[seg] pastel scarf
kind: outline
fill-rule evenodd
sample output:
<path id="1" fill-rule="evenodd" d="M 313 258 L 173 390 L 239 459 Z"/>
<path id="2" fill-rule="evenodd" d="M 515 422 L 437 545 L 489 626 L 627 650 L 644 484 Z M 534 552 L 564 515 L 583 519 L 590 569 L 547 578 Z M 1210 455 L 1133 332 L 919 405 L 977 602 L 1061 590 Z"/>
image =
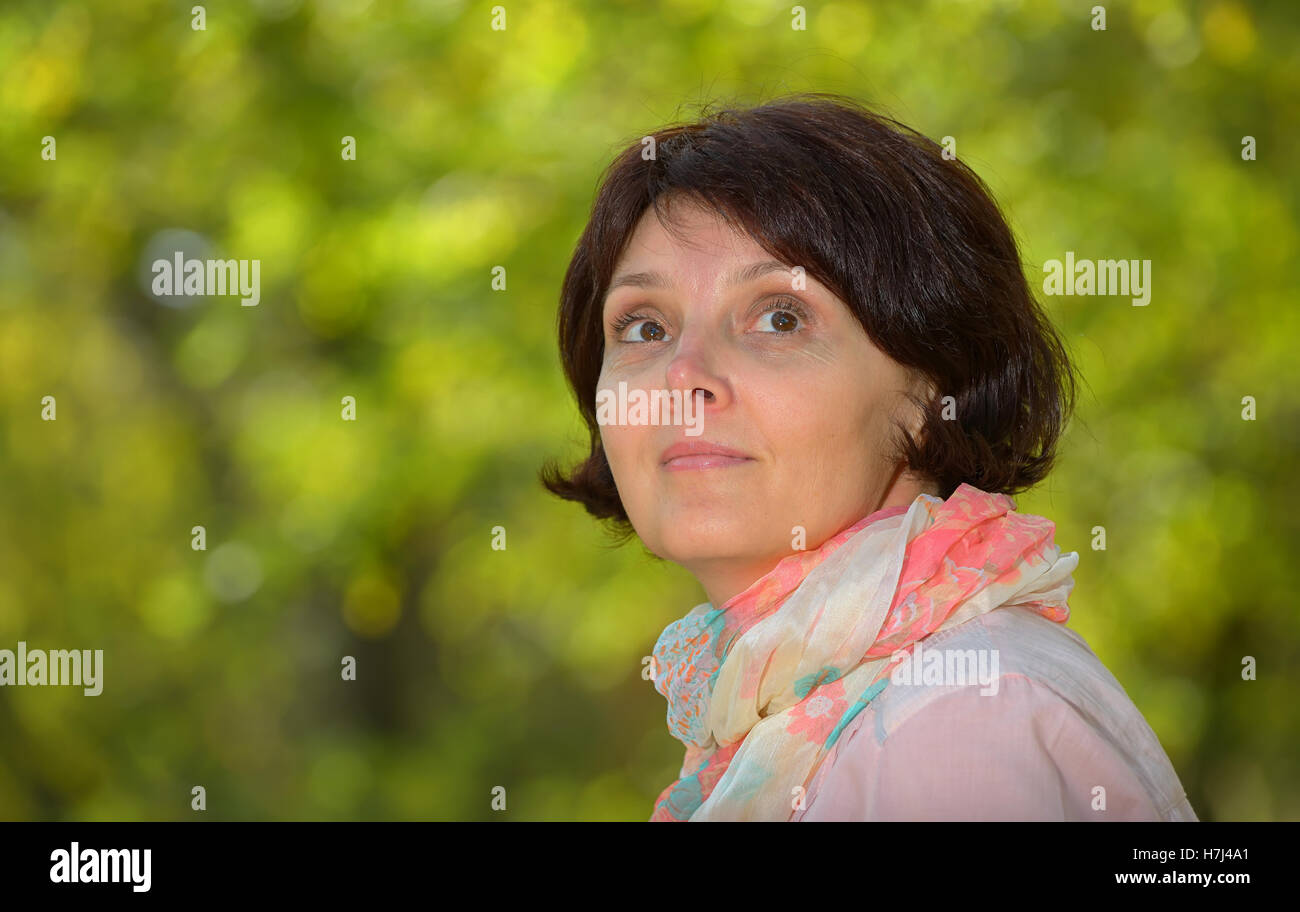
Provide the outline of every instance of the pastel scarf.
<path id="1" fill-rule="evenodd" d="M 789 820 L 818 768 L 848 723 L 889 684 L 889 672 L 916 641 L 1002 606 L 1020 605 L 1064 624 L 1078 553 L 1062 554 L 1053 540 L 1056 525 L 1043 517 L 1016 513 L 1013 499 L 963 484 L 946 500 L 923 493 L 909 507 L 897 506 L 874 512 L 811 550 L 794 553 L 719 609 L 705 602 L 665 629 L 654 649 L 653 673 L 656 689 L 667 698 L 669 732 L 687 746 L 679 778 L 658 797 L 651 821 Z"/>

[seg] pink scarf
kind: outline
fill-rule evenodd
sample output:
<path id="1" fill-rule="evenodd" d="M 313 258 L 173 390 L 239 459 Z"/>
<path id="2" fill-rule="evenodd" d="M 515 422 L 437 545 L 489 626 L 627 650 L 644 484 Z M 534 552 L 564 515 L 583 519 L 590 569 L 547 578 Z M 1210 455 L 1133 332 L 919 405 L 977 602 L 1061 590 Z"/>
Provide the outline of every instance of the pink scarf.
<path id="1" fill-rule="evenodd" d="M 651 820 L 788 819 L 796 807 L 790 796 L 808 782 L 846 725 L 889 683 L 888 672 L 916 641 L 994 609 L 1015 603 L 1064 624 L 1078 553 L 1062 554 L 1053 541 L 1055 525 L 1044 517 L 1015 513 L 1012 499 L 962 484 L 947 501 L 923 493 L 910 505 L 877 510 L 824 542 L 815 550 L 792 554 L 718 610 L 706 602 L 666 628 L 654 648 L 655 686 L 667 699 L 669 732 L 687 746 L 680 777 L 660 794 Z"/>

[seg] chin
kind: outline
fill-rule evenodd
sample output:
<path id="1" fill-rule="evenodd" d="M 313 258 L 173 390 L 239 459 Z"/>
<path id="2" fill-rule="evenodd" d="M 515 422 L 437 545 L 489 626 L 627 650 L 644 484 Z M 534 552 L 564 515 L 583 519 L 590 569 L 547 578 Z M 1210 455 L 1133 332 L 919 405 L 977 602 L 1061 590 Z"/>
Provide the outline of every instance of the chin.
<path id="1" fill-rule="evenodd" d="M 725 558 L 732 558 L 749 553 L 758 545 L 753 541 L 755 529 L 753 525 L 738 521 L 723 523 L 715 521 L 679 519 L 667 522 L 660 527 L 663 533 L 657 538 L 657 547 L 650 549 L 662 558 L 681 564 L 688 564 Z"/>

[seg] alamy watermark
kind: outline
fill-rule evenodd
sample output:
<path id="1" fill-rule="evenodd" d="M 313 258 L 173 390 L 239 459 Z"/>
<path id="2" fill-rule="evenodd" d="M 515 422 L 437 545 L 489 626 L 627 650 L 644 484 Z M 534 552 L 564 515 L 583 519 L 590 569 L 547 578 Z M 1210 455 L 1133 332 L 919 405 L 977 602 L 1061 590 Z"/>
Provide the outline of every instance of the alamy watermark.
<path id="1" fill-rule="evenodd" d="M 626 381 L 620 381 L 616 391 L 609 388 L 598 389 L 596 397 L 596 418 L 599 425 L 633 426 L 646 425 L 686 425 L 686 436 L 694 437 L 702 435 L 704 411 L 702 404 L 703 391 L 698 389 L 688 396 L 681 389 L 633 389 L 629 392 Z"/>
<path id="2" fill-rule="evenodd" d="M 75 884 L 106 883 L 130 883 L 134 892 L 148 892 L 151 887 L 151 849 L 81 849 L 78 842 L 71 842 L 69 849 L 55 849 L 50 856 L 51 861 L 50 882 L 55 883 Z"/>
<path id="3" fill-rule="evenodd" d="M 260 260 L 187 259 L 179 250 L 171 260 L 160 258 L 153 261 L 151 270 L 154 276 L 151 288 L 155 296 L 171 296 L 175 295 L 198 296 L 240 294 L 242 306 L 256 306 L 260 300 Z"/>
<path id="4" fill-rule="evenodd" d="M 917 641 L 912 651 L 896 651 L 891 657 L 891 662 L 897 662 L 890 674 L 891 685 L 927 685 L 954 686 L 981 685 L 980 695 L 996 695 L 999 688 L 999 666 L 998 649 L 955 649 L 925 648 L 922 641 Z"/>
<path id="5" fill-rule="evenodd" d="M 53 650 L 48 652 L 40 649 L 28 650 L 25 641 L 18 641 L 17 650 L 0 649 L 0 686 L 82 686 L 86 696 L 97 696 L 102 692 L 103 650 Z"/>
<path id="6" fill-rule="evenodd" d="M 1147 306 L 1151 296 L 1151 260 L 1075 260 L 1073 251 L 1067 251 L 1064 262 L 1054 259 L 1046 261 L 1043 268 L 1045 275 L 1042 287 L 1046 295 L 1125 295 L 1131 297 L 1133 306 Z"/>

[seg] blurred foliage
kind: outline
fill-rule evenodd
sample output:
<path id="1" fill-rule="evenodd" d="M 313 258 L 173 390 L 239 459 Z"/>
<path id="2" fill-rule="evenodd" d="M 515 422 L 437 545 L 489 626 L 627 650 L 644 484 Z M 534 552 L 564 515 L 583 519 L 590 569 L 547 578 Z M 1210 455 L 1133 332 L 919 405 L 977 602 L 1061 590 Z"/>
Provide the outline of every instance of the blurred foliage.
<path id="1" fill-rule="evenodd" d="M 684 570 L 650 560 L 635 543 L 613 551 L 582 508 L 550 498 L 534 480 L 542 458 L 579 456 L 583 432 L 560 372 L 553 329 L 559 286 L 603 167 L 621 146 L 711 100 L 752 104 L 795 90 L 842 92 L 868 101 L 933 137 L 955 136 L 958 154 L 988 181 L 1021 240 L 1032 284 L 1054 256 L 1151 258 L 1155 294 L 1145 309 L 1118 297 L 1045 298 L 1089 382 L 1055 474 L 1018 505 L 1056 520 L 1060 545 L 1081 554 L 1071 622 L 1125 686 L 1161 738 L 1201 819 L 1300 819 L 1300 736 L 1291 697 L 1300 687 L 1300 622 L 1290 564 L 1300 543 L 1295 475 L 1300 409 L 1296 147 L 1300 108 L 1300 17 L 1293 2 L 1137 0 L 1107 4 L 1107 30 L 1090 28 L 1092 1 L 811 3 L 805 31 L 791 30 L 789 5 L 755 0 L 506 4 L 507 30 L 491 30 L 492 3 L 269 0 L 206 4 L 206 30 L 191 29 L 191 3 L 7 1 L 0 19 L 0 648 L 104 648 L 104 694 L 55 687 L 0 690 L 0 819 L 192 819 L 190 788 L 206 787 L 209 819 L 645 819 L 682 759 L 664 724 L 664 701 L 639 673 L 661 629 L 704 597 Z M 148 266 L 158 249 L 261 261 L 262 303 L 242 308 L 237 297 L 155 299 Z M 492 787 L 507 788 L 508 812 L 489 810 Z M 358 659 L 357 682 L 339 680 L 344 655 Z M 1259 660 L 1258 681 L 1240 680 L 1245 655 Z M 356 397 L 357 421 L 340 420 L 342 397 Z M 1258 161 L 1241 160 L 1244 135 L 1257 138 Z M 190 549 L 193 526 L 207 528 L 207 551 Z M 57 397 L 57 421 L 40 420 L 45 395 Z M 1108 550 L 1090 549 L 1095 525 L 1107 527 Z M 356 137 L 357 160 L 342 160 L 341 137 Z M 56 137 L 57 160 L 41 159 L 42 137 Z M 489 547 L 496 525 L 508 530 L 505 552 Z M 1246 395 L 1258 400 L 1258 420 L 1241 420 Z M 496 266 L 508 270 L 505 291 L 490 287 Z"/>

